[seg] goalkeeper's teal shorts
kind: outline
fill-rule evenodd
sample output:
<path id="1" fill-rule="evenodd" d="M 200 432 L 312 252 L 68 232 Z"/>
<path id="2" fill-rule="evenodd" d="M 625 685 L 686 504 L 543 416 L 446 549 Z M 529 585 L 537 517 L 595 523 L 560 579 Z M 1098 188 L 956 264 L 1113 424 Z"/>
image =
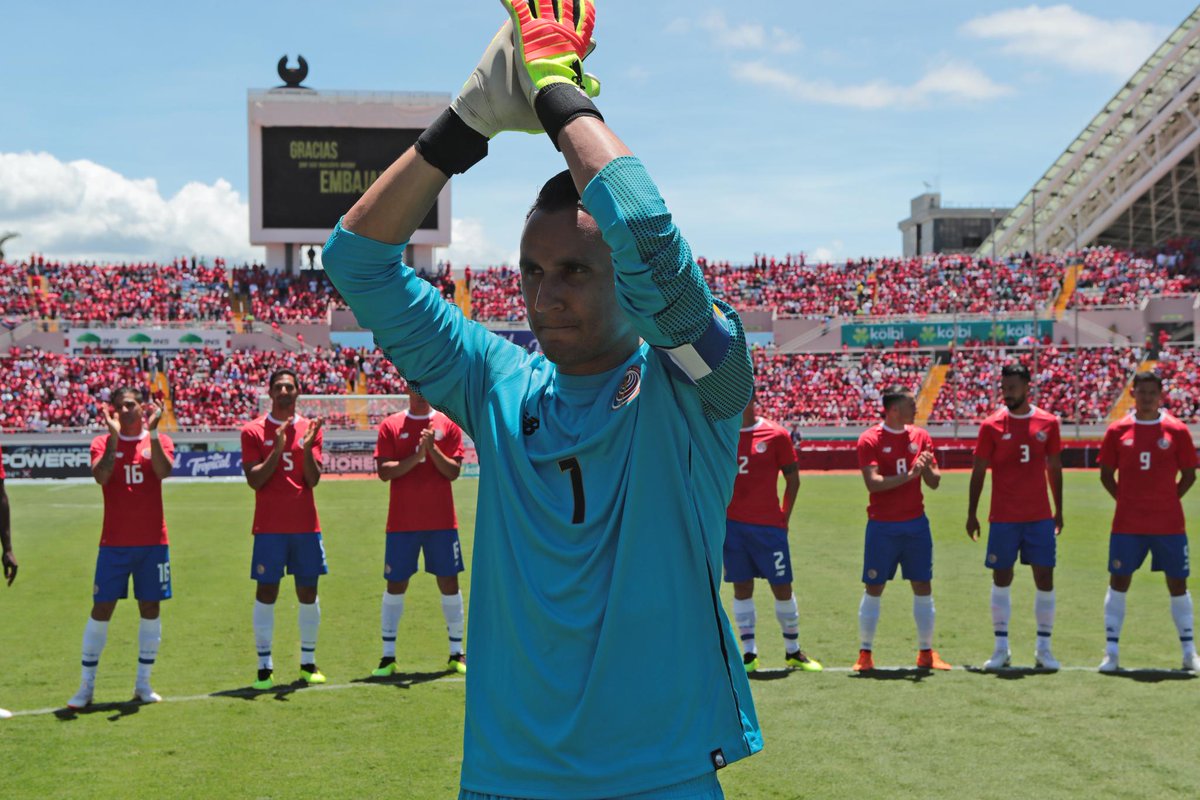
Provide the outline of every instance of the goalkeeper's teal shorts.
<path id="1" fill-rule="evenodd" d="M 711 773 L 700 777 L 657 789 L 624 796 L 612 800 L 724 800 L 725 796 L 715 773 Z M 459 800 L 519 800 L 516 798 L 473 792 L 464 789 L 460 791 Z"/>

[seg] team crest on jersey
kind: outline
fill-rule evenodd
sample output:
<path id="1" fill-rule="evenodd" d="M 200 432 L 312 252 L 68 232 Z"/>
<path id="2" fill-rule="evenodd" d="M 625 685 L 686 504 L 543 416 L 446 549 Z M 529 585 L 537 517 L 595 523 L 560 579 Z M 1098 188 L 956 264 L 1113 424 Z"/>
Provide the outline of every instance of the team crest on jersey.
<path id="1" fill-rule="evenodd" d="M 149 448 L 142 450 L 142 457 L 145 458 L 149 459 L 151 456 L 151 450 Z"/>
<path id="2" fill-rule="evenodd" d="M 435 429 L 434 436 L 435 441 L 441 441 L 444 437 L 444 431 L 440 429 Z"/>
<path id="3" fill-rule="evenodd" d="M 919 449 L 919 445 L 915 442 L 911 442 L 908 446 L 909 451 L 914 454 L 918 453 Z"/>
<path id="4" fill-rule="evenodd" d="M 1047 432 L 1043 430 L 1040 430 L 1035 433 L 1035 438 L 1040 442 L 1045 442 L 1048 437 Z"/>
<path id="5" fill-rule="evenodd" d="M 634 364 L 627 369 L 617 389 L 612 402 L 611 409 L 616 410 L 632 402 L 640 394 L 641 374 L 641 367 Z"/>
<path id="6" fill-rule="evenodd" d="M 761 454 L 767 452 L 767 444 L 764 442 L 758 442 L 755 446 L 755 451 Z"/>
<path id="7" fill-rule="evenodd" d="M 1161 450 L 1165 450 L 1169 449 L 1171 442 L 1168 437 L 1164 436 L 1158 440 L 1157 445 Z"/>

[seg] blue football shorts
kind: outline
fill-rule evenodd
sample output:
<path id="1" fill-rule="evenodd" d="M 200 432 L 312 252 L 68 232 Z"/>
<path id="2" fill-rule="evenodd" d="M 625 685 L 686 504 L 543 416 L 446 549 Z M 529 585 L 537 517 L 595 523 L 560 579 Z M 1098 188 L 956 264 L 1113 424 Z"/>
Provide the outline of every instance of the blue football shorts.
<path id="1" fill-rule="evenodd" d="M 172 592 L 170 573 L 169 546 L 165 545 L 123 547 L 101 546 L 97 558 L 92 599 L 96 602 L 109 602 L 127 598 L 129 578 L 133 578 L 135 599 L 143 601 L 159 601 L 171 598 Z"/>
<path id="2" fill-rule="evenodd" d="M 464 570 L 458 533 L 456 529 L 407 532 L 388 532 L 386 536 L 384 578 L 390 581 L 405 581 L 418 571 L 418 554 L 424 552 L 424 564 L 426 573 L 441 577 L 455 576 Z"/>
<path id="3" fill-rule="evenodd" d="M 985 565 L 991 569 L 1008 569 L 1013 567 L 1019 554 L 1021 564 L 1051 567 L 1056 566 L 1056 541 L 1053 519 L 1014 523 L 990 522 Z"/>
<path id="4" fill-rule="evenodd" d="M 866 527 L 864 554 L 863 583 L 874 585 L 886 583 L 894 578 L 898 567 L 902 568 L 903 580 L 927 582 L 932 579 L 933 556 L 932 539 L 928 518 L 923 515 L 911 520 L 895 522 L 869 520 Z"/>
<path id="5" fill-rule="evenodd" d="M 251 575 L 251 579 L 263 584 L 279 584 L 285 573 L 295 576 L 296 585 L 302 587 L 316 586 L 319 576 L 328 573 L 321 532 L 308 533 L 262 533 L 254 535 Z"/>
<path id="6" fill-rule="evenodd" d="M 725 581 L 730 583 L 747 581 L 756 578 L 765 578 L 771 585 L 790 584 L 793 578 L 786 528 L 750 524 L 727 519 L 726 534 L 723 550 Z"/>
<path id="7" fill-rule="evenodd" d="M 1109 572 L 1115 575 L 1131 575 L 1143 565 L 1147 553 L 1151 555 L 1151 571 L 1162 571 L 1169 578 L 1188 578 L 1190 571 L 1188 541 L 1186 534 L 1141 534 L 1113 533 L 1110 538 L 1109 557 Z"/>

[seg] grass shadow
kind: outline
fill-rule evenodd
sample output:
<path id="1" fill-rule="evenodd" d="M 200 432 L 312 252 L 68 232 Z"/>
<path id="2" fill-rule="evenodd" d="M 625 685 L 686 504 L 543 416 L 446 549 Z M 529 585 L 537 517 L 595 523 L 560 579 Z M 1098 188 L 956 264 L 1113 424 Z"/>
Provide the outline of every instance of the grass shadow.
<path id="1" fill-rule="evenodd" d="M 916 683 L 920 682 L 931 675 L 934 670 L 923 668 L 919 668 L 871 669 L 848 673 L 848 678 L 862 680 L 876 680 L 883 681 L 906 680 Z"/>
<path id="2" fill-rule="evenodd" d="M 1021 680 L 1029 676 L 1056 675 L 1058 670 L 1036 667 L 1014 667 L 988 668 L 969 665 L 965 665 L 964 669 L 970 673 L 993 677 L 1000 680 Z"/>
<path id="3" fill-rule="evenodd" d="M 1145 683 L 1156 683 L 1172 681 L 1187 681 L 1194 680 L 1199 676 L 1195 673 L 1180 670 L 1158 669 L 1121 669 L 1114 672 L 1099 673 L 1106 677 L 1119 678 Z"/>
<path id="4" fill-rule="evenodd" d="M 786 668 L 780 668 L 776 669 L 760 669 L 746 674 L 749 681 L 770 681 L 786 679 L 793 670 Z"/>
<path id="5" fill-rule="evenodd" d="M 125 701 L 102 703 L 93 703 L 82 709 L 61 708 L 53 712 L 54 716 L 60 721 L 66 722 L 73 721 L 82 716 L 89 716 L 95 714 L 106 714 L 115 711 L 107 719 L 111 722 L 116 722 L 126 717 L 138 714 L 142 707 L 149 704 L 135 699 Z"/>
<path id="6" fill-rule="evenodd" d="M 209 697 L 223 697 L 253 701 L 262 696 L 269 696 L 278 701 L 287 702 L 290 695 L 301 689 L 307 688 L 308 684 L 299 679 L 290 683 L 277 685 L 270 689 L 260 690 L 247 686 L 210 693 Z"/>
<path id="7" fill-rule="evenodd" d="M 456 674 L 450 670 L 443 670 L 434 672 L 395 673 L 389 676 L 383 677 L 369 676 L 352 680 L 351 683 L 360 684 L 373 684 L 388 685 L 402 689 L 406 689 L 416 685 L 435 681 Z"/>

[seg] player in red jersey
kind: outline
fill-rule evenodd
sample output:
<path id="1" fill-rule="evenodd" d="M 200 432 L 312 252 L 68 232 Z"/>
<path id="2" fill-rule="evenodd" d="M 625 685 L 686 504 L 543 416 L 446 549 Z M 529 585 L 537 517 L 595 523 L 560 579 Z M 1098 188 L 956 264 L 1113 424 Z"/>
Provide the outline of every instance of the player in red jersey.
<path id="1" fill-rule="evenodd" d="M 917 668 L 951 669 L 932 648 L 935 616 L 931 585 L 933 556 L 931 531 L 924 511 L 921 481 L 935 491 L 940 483 L 940 475 L 934 455 L 932 440 L 927 431 L 913 426 L 917 405 L 911 391 L 901 385 L 886 389 L 882 397 L 884 421 L 861 434 L 857 447 L 858 461 L 869 495 L 863 575 L 865 590 L 859 609 L 861 647 L 854 671 L 873 670 L 873 641 L 880 613 L 881 596 L 888 581 L 894 578 L 898 566 L 902 566 L 904 579 L 910 581 L 913 592 L 913 612 L 918 634 Z"/>
<path id="2" fill-rule="evenodd" d="M 410 410 L 388 416 L 380 425 L 375 452 L 378 477 L 390 484 L 384 574 L 387 585 L 381 605 L 382 659 L 372 675 L 380 678 L 399 671 L 396 662 L 396 638 L 410 577 L 417 571 L 418 556 L 423 552 L 426 572 L 435 575 L 449 639 L 449 668 L 465 675 L 466 663 L 463 645 L 464 605 L 457 578 L 463 567 L 451 482 L 459 477 L 463 457 L 462 430 L 444 414 L 433 409 L 425 398 L 410 388 Z"/>
<path id="3" fill-rule="evenodd" d="M 157 430 L 163 409 L 155 403 L 149 404 L 150 417 L 144 420 L 144 394 L 138 389 L 126 386 L 116 389 L 111 395 L 112 410 L 102 416 L 109 432 L 94 438 L 90 447 L 92 476 L 102 488 L 104 503 L 103 525 L 93 587 L 93 606 L 83 635 L 81 684 L 76 694 L 66 704 L 71 709 L 82 709 L 92 702 L 98 662 L 106 642 L 108 625 L 119 599 L 126 599 L 131 575 L 140 612 L 138 669 L 133 699 L 143 702 L 158 702 L 162 698 L 150 688 L 150 675 L 161 641 L 160 602 L 172 597 L 168 540 L 162 500 L 162 482 L 173 470 L 173 442 Z"/>
<path id="4" fill-rule="evenodd" d="M 1109 548 L 1110 586 L 1105 600 L 1106 652 L 1099 669 L 1105 673 L 1119 670 L 1119 639 L 1125 615 L 1126 597 L 1134 572 L 1142 565 L 1148 552 L 1152 556 L 1151 569 L 1165 573 L 1172 615 L 1180 639 L 1184 670 L 1200 672 L 1193 628 L 1193 603 L 1186 584 L 1189 573 L 1188 541 L 1181 499 L 1196 481 L 1197 453 L 1188 427 L 1162 409 L 1162 378 L 1153 372 L 1145 371 L 1135 374 L 1131 389 L 1135 404 L 1134 413 L 1108 426 L 1100 451 L 1101 481 L 1116 503 Z"/>
<path id="5" fill-rule="evenodd" d="M 822 665 L 806 655 L 799 645 L 799 619 L 797 603 L 792 590 L 792 569 L 787 536 L 789 523 L 800 484 L 797 458 L 789 433 L 776 423 L 756 416 L 755 401 L 753 395 L 743 414 L 737 453 L 738 467 L 732 498 L 727 510 L 727 530 L 723 552 L 725 580 L 734 586 L 734 616 L 742 644 L 746 672 L 756 671 L 758 664 L 755 636 L 756 616 L 753 595 L 755 577 L 766 579 L 775 598 L 775 611 L 785 642 L 785 663 L 788 667 L 809 671 L 822 671 Z M 778 477 L 782 472 L 785 482 L 782 504 L 777 489 Z"/>
<path id="6" fill-rule="evenodd" d="M 0 565 L 3 569 L 3 576 L 9 587 L 15 579 L 17 573 L 18 565 L 12 550 L 9 500 L 4 483 L 5 475 L 2 459 L 2 453 L 0 453 Z M 11 717 L 11 712 L 0 708 L 0 719 L 6 719 Z"/>
<path id="7" fill-rule="evenodd" d="M 327 680 L 314 661 L 320 623 L 320 610 L 317 587 L 319 576 L 328 572 L 313 491 L 320 479 L 323 439 L 321 418 L 310 420 L 295 413 L 300 387 L 297 375 L 289 369 L 276 369 L 269 378 L 270 412 L 247 424 L 241 431 L 243 469 L 249 486 L 255 490 L 251 579 L 257 581 L 253 626 L 258 657 L 258 674 L 252 688 L 264 690 L 274 687 L 272 647 L 274 624 L 274 606 L 285 571 L 294 576 L 300 631 L 300 679 L 308 684 L 323 683 Z"/>
<path id="8" fill-rule="evenodd" d="M 1056 540 L 1063 527 L 1063 507 L 1060 423 L 1058 417 L 1032 405 L 1029 399 L 1030 372 L 1022 364 L 1007 364 L 1001 370 L 1001 390 L 1005 407 L 987 418 L 979 429 L 970 484 L 966 533 L 975 542 L 981 534 L 977 511 L 988 467 L 993 471 L 986 566 L 993 570 L 991 605 L 995 643 L 994 653 L 984 664 L 985 669 L 998 669 L 1011 665 L 1008 637 L 1014 565 L 1019 552 L 1021 563 L 1030 564 L 1036 588 L 1035 615 L 1037 629 L 1036 668 L 1059 670 L 1059 662 L 1053 657 L 1050 642 L 1055 614 L 1053 573 L 1056 562 Z M 1055 510 L 1053 517 L 1047 495 L 1047 483 L 1053 493 Z"/>

